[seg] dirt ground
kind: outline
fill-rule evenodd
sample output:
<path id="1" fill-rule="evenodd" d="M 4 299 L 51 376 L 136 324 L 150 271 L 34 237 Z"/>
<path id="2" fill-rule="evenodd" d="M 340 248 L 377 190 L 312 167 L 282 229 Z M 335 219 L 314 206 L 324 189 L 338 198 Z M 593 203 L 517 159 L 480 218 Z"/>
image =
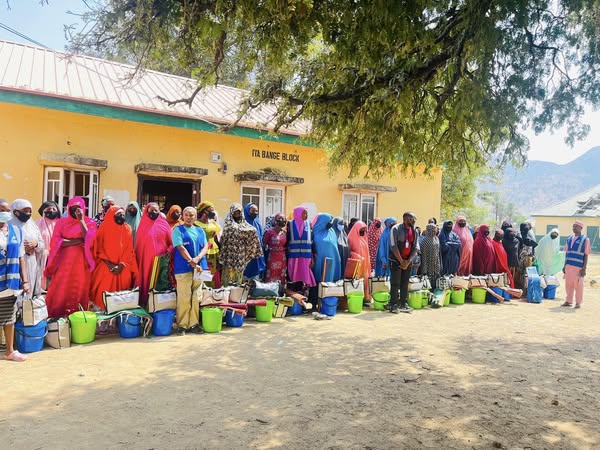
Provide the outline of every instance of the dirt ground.
<path id="1" fill-rule="evenodd" d="M 0 376 L 5 390 L 0 403 L 0 448 L 264 448 L 547 448 L 576 449 L 600 447 L 600 353 L 600 287 L 591 288 L 587 282 L 583 309 L 577 310 L 560 307 L 565 292 L 561 286 L 558 299 L 533 305 L 516 301 L 503 305 L 464 305 L 397 315 L 371 311 L 359 315 L 339 314 L 331 321 L 317 321 L 305 316 L 279 319 L 264 325 L 249 319 L 243 327 L 211 335 L 124 340 L 116 337 L 98 338 L 93 344 L 32 354 L 26 364 L 0 362 Z M 596 257 L 589 273 L 600 276 L 600 257 Z"/>

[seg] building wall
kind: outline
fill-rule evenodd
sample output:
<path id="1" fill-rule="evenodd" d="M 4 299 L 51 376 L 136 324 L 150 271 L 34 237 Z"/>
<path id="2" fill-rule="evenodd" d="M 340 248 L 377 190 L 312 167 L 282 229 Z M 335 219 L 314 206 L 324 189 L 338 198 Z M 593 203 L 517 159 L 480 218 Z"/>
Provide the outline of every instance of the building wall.
<path id="1" fill-rule="evenodd" d="M 11 199 L 20 197 L 30 199 L 36 208 L 41 203 L 44 189 L 44 165 L 39 161 L 42 153 L 76 154 L 85 157 L 108 160 L 108 168 L 100 173 L 100 197 L 108 190 L 126 191 L 131 200 L 137 197 L 138 179 L 133 167 L 140 163 L 149 163 L 198 167 L 208 169 L 208 175 L 201 178 L 201 199 L 212 200 L 223 217 L 232 202 L 240 202 L 241 184 L 234 181 L 234 175 L 242 172 L 272 168 L 283 171 L 287 176 L 304 178 L 304 184 L 287 186 L 285 208 L 287 213 L 302 202 L 315 202 L 319 211 L 339 215 L 342 210 L 342 191 L 338 188 L 338 184 L 349 182 L 342 170 L 329 176 L 326 158 L 321 150 L 306 146 L 287 144 L 265 140 L 108 118 L 29 106 L 0 103 L 0 150 L 2 154 L 2 168 L 0 172 L 0 197 Z M 378 193 L 376 216 L 400 216 L 405 209 L 415 211 L 421 225 L 431 216 L 440 217 L 441 171 L 435 171 L 432 176 L 411 178 L 400 176 L 367 182 L 398 187 L 396 193 Z M 227 174 L 217 171 L 222 165 L 210 162 L 210 152 L 220 152 L 227 165 Z M 280 160 L 262 158 L 263 151 L 279 152 Z M 253 150 L 259 150 L 260 157 L 253 156 Z M 284 152 L 287 160 L 281 159 Z"/>
<path id="2" fill-rule="evenodd" d="M 581 220 L 585 226 L 583 233 L 589 236 L 592 242 L 593 252 L 600 252 L 600 239 L 598 235 L 598 230 L 600 227 L 600 217 L 575 217 L 569 216 L 565 217 L 535 216 L 535 229 L 536 235 L 539 239 L 549 232 L 548 227 L 556 226 L 560 229 L 561 244 L 565 243 L 568 236 L 572 234 L 572 226 L 575 220 Z"/>

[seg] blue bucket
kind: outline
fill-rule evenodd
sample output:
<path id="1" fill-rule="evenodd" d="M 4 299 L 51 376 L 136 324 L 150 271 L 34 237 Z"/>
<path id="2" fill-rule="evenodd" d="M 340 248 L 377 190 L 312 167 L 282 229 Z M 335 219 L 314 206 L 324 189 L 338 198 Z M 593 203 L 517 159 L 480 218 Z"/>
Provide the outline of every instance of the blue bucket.
<path id="1" fill-rule="evenodd" d="M 153 317 L 152 332 L 155 336 L 169 336 L 172 332 L 173 327 L 173 323 L 175 319 L 176 311 L 174 310 L 164 310 L 153 313 Z"/>
<path id="2" fill-rule="evenodd" d="M 287 309 L 292 316 L 297 316 L 302 314 L 303 308 L 301 304 L 296 301 L 294 301 L 294 305 Z"/>
<path id="3" fill-rule="evenodd" d="M 508 291 L 504 290 L 503 292 L 504 292 L 503 294 L 505 302 L 510 302 L 510 301 L 512 297 L 510 293 Z"/>
<path id="4" fill-rule="evenodd" d="M 225 314 L 225 324 L 230 327 L 239 327 L 243 326 L 245 320 L 244 316 L 240 314 L 236 314 L 232 311 L 231 310 L 227 310 Z"/>
<path id="5" fill-rule="evenodd" d="M 548 286 L 544 289 L 543 293 L 543 297 L 547 299 L 551 299 L 554 300 L 556 296 L 556 294 L 557 286 Z"/>
<path id="6" fill-rule="evenodd" d="M 121 338 L 135 338 L 141 336 L 142 332 L 141 321 L 141 317 L 131 314 L 127 314 L 118 316 L 117 320 L 119 331 Z"/>
<path id="7" fill-rule="evenodd" d="M 320 312 L 328 316 L 335 316 L 337 311 L 338 297 L 332 297 L 325 297 L 321 299 L 321 308 Z"/>
<path id="8" fill-rule="evenodd" d="M 504 292 L 505 292 L 502 288 L 494 287 L 489 288 L 494 291 L 498 296 L 504 297 Z M 486 301 L 492 303 L 499 303 L 499 301 L 493 296 L 488 292 L 486 295 Z"/>
<path id="9" fill-rule="evenodd" d="M 44 339 L 47 333 L 47 324 L 46 320 L 43 320 L 36 325 L 32 326 L 24 326 L 21 320 L 15 323 L 15 343 L 18 351 L 22 353 L 32 353 L 42 350 L 44 343 Z"/>

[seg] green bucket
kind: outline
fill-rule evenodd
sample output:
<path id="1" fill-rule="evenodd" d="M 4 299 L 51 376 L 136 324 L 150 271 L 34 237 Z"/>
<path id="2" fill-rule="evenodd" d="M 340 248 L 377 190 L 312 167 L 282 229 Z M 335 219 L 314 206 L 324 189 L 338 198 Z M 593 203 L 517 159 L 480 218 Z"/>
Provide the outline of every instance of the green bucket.
<path id="1" fill-rule="evenodd" d="M 487 291 L 483 288 L 473 288 L 471 289 L 472 293 L 472 303 L 481 304 L 485 304 Z"/>
<path id="2" fill-rule="evenodd" d="M 429 291 L 427 290 L 423 290 L 421 291 L 422 297 L 422 307 L 424 308 L 428 306 L 429 304 Z"/>
<path id="3" fill-rule="evenodd" d="M 96 332 L 97 316 L 94 312 L 84 311 L 78 311 L 69 315 L 68 319 L 69 319 L 71 330 L 71 339 L 73 343 L 80 344 L 86 344 L 94 341 Z"/>
<path id="4" fill-rule="evenodd" d="M 216 308 L 206 307 L 201 309 L 202 322 L 202 326 L 204 331 L 208 333 L 215 333 L 220 332 L 222 328 L 223 316 L 223 310 L 220 308 Z"/>
<path id="5" fill-rule="evenodd" d="M 380 311 L 384 311 L 385 310 L 385 306 L 389 303 L 390 297 L 390 293 L 386 291 L 382 291 L 380 292 L 376 292 L 372 294 L 374 302 L 374 310 Z"/>
<path id="6" fill-rule="evenodd" d="M 465 300 L 465 294 L 466 290 L 465 289 L 462 289 L 458 290 L 453 290 L 451 294 L 451 303 L 454 304 L 464 304 Z"/>
<path id="7" fill-rule="evenodd" d="M 418 291 L 413 291 L 408 293 L 408 300 L 407 302 L 409 306 L 413 309 L 421 309 L 423 306 L 423 296 L 421 291 L 420 290 Z"/>
<path id="8" fill-rule="evenodd" d="M 275 304 L 275 300 L 267 299 L 267 306 L 256 306 L 256 322 L 271 322 L 273 317 L 273 312 Z"/>
<path id="9" fill-rule="evenodd" d="M 347 295 L 348 312 L 356 314 L 361 313 L 363 308 L 363 304 L 364 294 L 361 292 L 353 292 Z"/>

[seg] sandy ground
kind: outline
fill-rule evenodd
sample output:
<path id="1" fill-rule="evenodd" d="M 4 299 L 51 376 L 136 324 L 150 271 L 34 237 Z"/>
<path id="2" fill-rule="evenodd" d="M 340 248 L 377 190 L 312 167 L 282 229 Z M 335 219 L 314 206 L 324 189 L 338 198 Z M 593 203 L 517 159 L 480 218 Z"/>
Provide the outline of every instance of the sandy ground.
<path id="1" fill-rule="evenodd" d="M 34 353 L 25 364 L 0 362 L 0 376 L 5 390 L 0 403 L 0 448 L 404 448 L 600 448 L 600 367 L 598 319 L 600 315 L 600 288 L 587 287 L 584 308 L 577 310 L 559 307 L 565 294 L 561 287 L 559 299 L 534 305 L 514 301 L 501 306 L 469 304 L 397 315 L 371 311 L 359 315 L 339 314 L 332 321 L 315 321 L 308 317 L 277 319 L 267 325 L 248 320 L 242 329 L 230 329 L 211 335 L 124 340 L 106 336 L 89 345 Z"/>

